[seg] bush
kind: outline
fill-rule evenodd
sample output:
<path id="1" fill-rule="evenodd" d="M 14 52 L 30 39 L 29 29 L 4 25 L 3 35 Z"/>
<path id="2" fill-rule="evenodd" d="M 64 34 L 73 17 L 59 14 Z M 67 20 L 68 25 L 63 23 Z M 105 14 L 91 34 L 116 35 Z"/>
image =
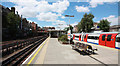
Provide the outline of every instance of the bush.
<path id="1" fill-rule="evenodd" d="M 58 40 L 63 42 L 67 42 L 68 40 L 68 36 L 67 35 L 63 35 L 59 37 L 58 36 Z"/>

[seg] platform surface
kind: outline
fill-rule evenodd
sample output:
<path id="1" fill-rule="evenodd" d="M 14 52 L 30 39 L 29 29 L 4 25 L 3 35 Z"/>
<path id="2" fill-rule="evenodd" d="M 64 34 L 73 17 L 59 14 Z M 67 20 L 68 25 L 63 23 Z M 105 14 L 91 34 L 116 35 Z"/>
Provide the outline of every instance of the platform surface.
<path id="1" fill-rule="evenodd" d="M 43 43 L 44 45 L 42 46 L 41 44 L 41 46 L 37 48 L 36 52 L 35 52 L 31 55 L 32 56 L 26 59 L 28 60 L 25 60 L 24 64 L 118 64 L 118 51 L 116 49 L 102 46 L 90 44 L 93 46 L 97 48 L 99 50 L 95 52 L 97 54 L 89 55 L 85 54 L 80 51 L 74 50 L 73 51 L 71 45 L 64 45 L 59 43 L 57 38 L 49 38 Z"/>

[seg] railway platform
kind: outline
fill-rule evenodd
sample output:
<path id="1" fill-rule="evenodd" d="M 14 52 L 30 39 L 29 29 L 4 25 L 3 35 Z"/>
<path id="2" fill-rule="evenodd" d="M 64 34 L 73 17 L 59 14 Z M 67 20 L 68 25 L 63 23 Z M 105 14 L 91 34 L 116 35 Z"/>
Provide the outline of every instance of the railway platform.
<path id="1" fill-rule="evenodd" d="M 95 54 L 90 55 L 78 50 L 72 50 L 72 49 L 71 45 L 64 45 L 59 43 L 57 39 L 58 38 L 49 38 L 51 37 L 48 38 L 37 48 L 36 49 L 22 64 L 28 64 L 26 65 L 35 64 L 101 64 L 105 65 L 110 64 L 118 64 L 118 50 L 115 50 L 117 49 L 102 46 L 96 45 L 93 44 L 93 46 L 97 48 L 99 50 L 95 52 Z"/>

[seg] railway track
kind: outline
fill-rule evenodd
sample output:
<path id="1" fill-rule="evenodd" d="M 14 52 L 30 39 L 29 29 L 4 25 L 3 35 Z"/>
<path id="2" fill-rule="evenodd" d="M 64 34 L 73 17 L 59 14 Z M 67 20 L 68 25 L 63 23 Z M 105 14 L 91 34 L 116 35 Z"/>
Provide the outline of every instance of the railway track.
<path id="1" fill-rule="evenodd" d="M 14 66 L 19 65 L 25 60 L 27 56 L 31 54 L 33 50 L 35 50 L 47 37 L 48 36 L 45 36 L 38 38 L 33 41 L 35 42 L 31 42 L 31 44 L 27 47 L 17 53 L 3 61 L 2 62 L 2 66 L 12 66 L 13 65 Z"/>

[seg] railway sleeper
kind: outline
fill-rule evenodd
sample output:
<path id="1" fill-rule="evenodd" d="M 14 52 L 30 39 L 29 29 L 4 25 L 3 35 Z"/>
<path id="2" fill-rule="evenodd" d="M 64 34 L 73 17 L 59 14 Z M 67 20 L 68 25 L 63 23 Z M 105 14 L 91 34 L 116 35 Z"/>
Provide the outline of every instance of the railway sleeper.
<path id="1" fill-rule="evenodd" d="M 15 59 L 19 57 L 29 50 L 31 50 L 29 49 L 36 45 L 36 48 L 39 42 L 42 42 L 42 40 L 46 40 L 45 39 L 41 39 L 41 41 L 36 42 L 38 43 L 32 45 L 29 47 L 25 49 L 25 52 L 24 50 L 14 55 L 6 60 L 2 62 L 4 66 L 15 60 Z"/>
<path id="2" fill-rule="evenodd" d="M 24 52 L 24 50 L 19 52 L 19 53 L 16 54 L 6 60 L 2 62 L 4 64 L 2 65 L 7 65 L 8 64 L 15 59 L 24 53 L 25 53 L 28 48 L 26 48 Z"/>
<path id="3" fill-rule="evenodd" d="M 12 65 L 15 65 L 20 63 L 20 61 L 21 61 L 34 50 L 37 46 L 37 45 L 31 49 L 27 52 L 17 61 Z"/>
<path id="4" fill-rule="evenodd" d="M 23 55 L 24 56 L 19 59 L 21 60 L 18 61 L 14 64 L 13 65 L 19 64 L 21 62 L 18 62 L 22 60 L 21 59 L 23 60 L 23 58 L 24 58 L 29 54 L 37 47 L 40 45 L 38 44 L 36 45 L 34 46 L 36 47 L 34 47 L 28 51 L 28 52 Z"/>
<path id="5" fill-rule="evenodd" d="M 9 50 L 5 51 L 5 52 L 3 51 L 4 53 L 3 53 L 3 56 L 8 55 L 14 52 L 14 51 L 16 51 L 25 47 L 25 46 L 22 46 L 21 44 L 18 43 L 21 43 L 21 42 L 18 42 L 14 44 L 18 44 L 14 46 L 11 46 L 11 47 L 7 48 Z M 30 43 L 28 45 L 30 45 Z M 24 45 L 24 44 L 23 44 Z M 3 49 L 4 50 L 4 49 Z"/>

